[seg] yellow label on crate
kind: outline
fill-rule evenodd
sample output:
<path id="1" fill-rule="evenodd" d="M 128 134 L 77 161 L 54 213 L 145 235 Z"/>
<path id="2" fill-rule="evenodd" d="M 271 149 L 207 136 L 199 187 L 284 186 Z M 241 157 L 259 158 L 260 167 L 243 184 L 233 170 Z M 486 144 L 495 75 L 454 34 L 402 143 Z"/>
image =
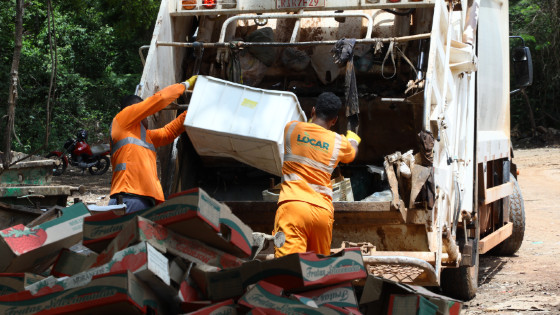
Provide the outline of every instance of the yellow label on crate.
<path id="1" fill-rule="evenodd" d="M 257 102 L 255 101 L 250 100 L 246 98 L 244 98 L 241 104 L 241 106 L 249 107 L 249 108 L 253 109 L 257 106 Z"/>

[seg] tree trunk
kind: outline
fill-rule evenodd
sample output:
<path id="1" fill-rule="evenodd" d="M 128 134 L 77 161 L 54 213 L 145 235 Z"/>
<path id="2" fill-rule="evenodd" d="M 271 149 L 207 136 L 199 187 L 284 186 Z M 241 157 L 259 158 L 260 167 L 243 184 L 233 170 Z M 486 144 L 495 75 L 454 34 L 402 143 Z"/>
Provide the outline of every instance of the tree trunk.
<path id="1" fill-rule="evenodd" d="M 8 168 L 11 161 L 11 138 L 14 126 L 15 110 L 17 100 L 18 72 L 22 46 L 23 22 L 24 0 L 16 0 L 15 38 L 14 43 L 14 52 L 10 76 L 10 80 L 11 80 L 9 88 L 7 117 L 6 131 L 4 134 L 4 154 L 2 160 L 4 169 Z"/>
<path id="2" fill-rule="evenodd" d="M 523 90 L 522 88 L 521 93 L 522 93 L 524 97 L 526 102 L 527 108 L 529 115 L 529 120 L 530 118 L 532 136 L 534 137 L 536 133 L 536 125 L 532 109 L 529 99 L 524 88 Z"/>

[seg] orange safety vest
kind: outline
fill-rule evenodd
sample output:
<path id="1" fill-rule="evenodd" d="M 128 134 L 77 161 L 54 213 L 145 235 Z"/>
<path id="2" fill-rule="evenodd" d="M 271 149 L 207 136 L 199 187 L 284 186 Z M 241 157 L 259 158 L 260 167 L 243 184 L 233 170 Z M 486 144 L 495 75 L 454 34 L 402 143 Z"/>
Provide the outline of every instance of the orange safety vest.
<path id="1" fill-rule="evenodd" d="M 154 198 L 158 203 L 164 201 L 164 194 L 157 174 L 156 157 L 156 148 L 170 143 L 184 131 L 183 123 L 185 118 L 186 111 L 171 122 L 161 128 L 153 130 L 146 130 L 142 124 L 142 120 L 166 107 L 186 90 L 183 84 L 175 84 L 165 88 L 139 103 L 127 107 L 117 114 L 112 122 L 110 133 L 111 137 L 111 162 L 113 169 L 110 194 L 123 193 L 130 193 Z"/>
<path id="2" fill-rule="evenodd" d="M 339 162 L 348 163 L 354 160 L 356 152 L 348 140 L 343 136 L 312 123 L 293 121 L 286 125 L 284 132 L 284 159 L 282 171 L 282 184 L 278 203 L 294 200 L 303 201 L 333 211 L 331 175 Z"/>

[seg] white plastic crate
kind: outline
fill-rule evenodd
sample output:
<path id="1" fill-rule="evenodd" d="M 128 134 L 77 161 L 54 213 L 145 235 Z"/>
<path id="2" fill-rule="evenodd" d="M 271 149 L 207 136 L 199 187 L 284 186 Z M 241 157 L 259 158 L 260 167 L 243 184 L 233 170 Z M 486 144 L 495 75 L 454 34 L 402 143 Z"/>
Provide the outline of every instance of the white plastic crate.
<path id="1" fill-rule="evenodd" d="M 333 192 L 332 201 L 354 201 L 353 190 L 352 192 L 351 182 L 350 178 L 339 177 L 331 180 L 333 187 Z M 279 199 L 279 195 L 281 187 L 281 184 L 278 184 L 272 188 L 267 189 L 262 191 L 262 195 L 263 201 L 272 201 L 277 202 Z"/>
<path id="2" fill-rule="evenodd" d="M 306 121 L 306 117 L 300 106 L 295 94 L 288 92 L 259 89 L 207 76 L 198 76 L 184 123 L 187 133 L 199 155 L 204 156 L 219 156 L 230 157 L 261 170 L 280 176 L 283 162 L 283 133 L 285 125 L 291 121 Z"/>

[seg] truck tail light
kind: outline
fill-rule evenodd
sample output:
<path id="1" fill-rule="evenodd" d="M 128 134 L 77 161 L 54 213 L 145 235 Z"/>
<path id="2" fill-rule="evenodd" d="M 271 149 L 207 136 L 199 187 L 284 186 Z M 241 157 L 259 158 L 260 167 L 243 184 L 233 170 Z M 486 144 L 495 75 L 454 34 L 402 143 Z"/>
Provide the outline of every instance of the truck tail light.
<path id="1" fill-rule="evenodd" d="M 195 8 L 196 6 L 196 0 L 182 0 L 181 3 L 183 9 L 187 10 L 191 10 Z"/>
<path id="2" fill-rule="evenodd" d="M 214 9 L 216 6 L 216 0 L 203 0 L 203 6 L 208 9 Z"/>

